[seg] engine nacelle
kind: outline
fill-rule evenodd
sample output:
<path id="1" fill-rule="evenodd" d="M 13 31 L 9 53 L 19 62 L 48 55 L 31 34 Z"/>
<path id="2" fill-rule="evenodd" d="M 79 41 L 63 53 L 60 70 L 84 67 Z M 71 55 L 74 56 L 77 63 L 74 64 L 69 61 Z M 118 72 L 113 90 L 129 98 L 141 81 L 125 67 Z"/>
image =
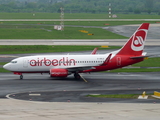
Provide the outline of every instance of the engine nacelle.
<path id="1" fill-rule="evenodd" d="M 50 77 L 67 77 L 68 75 L 68 70 L 66 69 L 50 69 Z"/>

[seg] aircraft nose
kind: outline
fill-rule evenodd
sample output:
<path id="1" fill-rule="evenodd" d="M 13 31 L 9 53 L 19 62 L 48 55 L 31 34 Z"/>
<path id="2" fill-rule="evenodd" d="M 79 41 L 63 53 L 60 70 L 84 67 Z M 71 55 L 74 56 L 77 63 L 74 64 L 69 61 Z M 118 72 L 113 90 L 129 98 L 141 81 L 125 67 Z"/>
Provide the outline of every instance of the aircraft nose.
<path id="1" fill-rule="evenodd" d="M 4 69 L 9 70 L 10 70 L 10 65 L 9 64 L 5 64 L 3 67 Z"/>

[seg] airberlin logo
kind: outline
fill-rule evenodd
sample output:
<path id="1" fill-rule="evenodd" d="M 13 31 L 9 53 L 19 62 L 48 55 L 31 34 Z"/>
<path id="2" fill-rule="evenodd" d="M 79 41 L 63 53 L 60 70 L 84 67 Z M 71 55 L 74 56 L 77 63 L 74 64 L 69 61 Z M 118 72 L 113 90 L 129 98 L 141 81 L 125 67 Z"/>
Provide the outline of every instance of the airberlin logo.
<path id="1" fill-rule="evenodd" d="M 143 50 L 144 46 L 144 43 L 146 35 L 148 30 L 142 29 L 140 30 L 138 30 L 135 34 L 135 36 L 134 34 L 132 38 L 132 42 L 131 46 L 132 50 L 136 51 L 140 51 Z"/>
<path id="2" fill-rule="evenodd" d="M 53 60 L 45 58 L 41 59 L 37 58 L 36 60 L 34 59 L 30 60 L 29 63 L 30 61 L 30 66 L 71 66 L 71 65 L 75 66 L 76 65 L 76 61 L 73 59 L 68 59 L 68 57 L 65 58 L 64 56 L 62 59 L 51 59 Z"/>

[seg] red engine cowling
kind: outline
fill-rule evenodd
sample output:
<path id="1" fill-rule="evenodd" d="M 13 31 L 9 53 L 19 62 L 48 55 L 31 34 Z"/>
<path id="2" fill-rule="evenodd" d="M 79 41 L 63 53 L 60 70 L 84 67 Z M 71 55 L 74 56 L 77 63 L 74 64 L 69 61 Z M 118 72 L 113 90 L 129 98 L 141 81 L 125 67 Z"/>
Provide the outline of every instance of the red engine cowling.
<path id="1" fill-rule="evenodd" d="M 68 75 L 68 70 L 66 69 L 50 69 L 50 77 L 67 77 Z"/>

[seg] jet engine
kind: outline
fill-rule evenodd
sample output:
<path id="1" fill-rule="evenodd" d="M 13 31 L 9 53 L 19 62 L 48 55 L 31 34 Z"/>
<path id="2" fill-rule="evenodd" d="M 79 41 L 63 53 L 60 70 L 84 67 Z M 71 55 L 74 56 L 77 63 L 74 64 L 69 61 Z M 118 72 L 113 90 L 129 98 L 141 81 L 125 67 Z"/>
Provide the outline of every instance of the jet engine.
<path id="1" fill-rule="evenodd" d="M 68 70 L 66 69 L 50 69 L 50 77 L 67 77 L 68 75 Z"/>

